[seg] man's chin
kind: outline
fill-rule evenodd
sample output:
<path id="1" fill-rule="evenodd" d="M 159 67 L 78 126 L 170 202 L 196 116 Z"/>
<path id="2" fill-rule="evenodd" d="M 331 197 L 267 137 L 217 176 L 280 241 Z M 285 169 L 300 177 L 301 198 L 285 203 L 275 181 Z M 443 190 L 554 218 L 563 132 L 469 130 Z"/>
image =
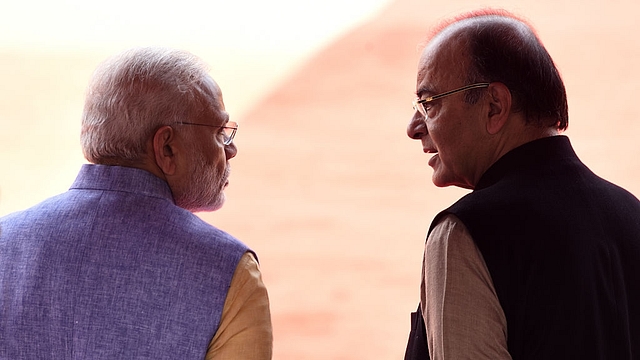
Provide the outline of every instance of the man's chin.
<path id="1" fill-rule="evenodd" d="M 434 171 L 433 175 L 432 176 L 432 180 L 433 184 L 437 187 L 447 187 L 452 185 L 451 183 L 446 181 L 440 175 L 439 177 L 438 171 Z"/>
<path id="2" fill-rule="evenodd" d="M 437 176 L 437 172 L 433 174 L 432 179 L 433 184 L 437 187 L 441 187 L 441 188 L 453 186 L 465 189 L 471 189 L 475 188 L 471 185 L 465 182 L 459 180 L 447 179 Z"/>
<path id="3" fill-rule="evenodd" d="M 223 192 L 218 197 L 213 203 L 204 205 L 193 211 L 191 212 L 211 212 L 216 211 L 222 208 L 225 202 L 226 198 Z"/>
<path id="4" fill-rule="evenodd" d="M 455 186 L 459 186 L 457 182 L 452 179 L 451 180 L 451 176 L 447 176 L 448 174 L 444 172 L 440 171 L 440 169 L 435 168 L 432 177 L 432 181 L 435 186 L 445 188 L 443 187 Z"/>
<path id="5" fill-rule="evenodd" d="M 223 192 L 217 196 L 215 200 L 205 203 L 201 201 L 195 200 L 197 201 L 192 201 L 186 204 L 178 202 L 177 203 L 178 206 L 193 213 L 200 212 L 211 212 L 219 210 L 224 205 L 225 201 L 225 196 Z"/>

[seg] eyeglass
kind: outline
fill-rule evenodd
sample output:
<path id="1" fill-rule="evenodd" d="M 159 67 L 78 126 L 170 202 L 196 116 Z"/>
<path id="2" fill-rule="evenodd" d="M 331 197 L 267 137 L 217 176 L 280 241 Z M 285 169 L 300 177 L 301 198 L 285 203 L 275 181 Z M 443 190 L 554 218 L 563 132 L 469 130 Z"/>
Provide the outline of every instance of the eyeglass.
<path id="1" fill-rule="evenodd" d="M 412 103 L 414 111 L 419 112 L 426 120 L 427 116 L 427 111 L 426 105 L 433 101 L 456 93 L 473 89 L 489 87 L 490 83 L 476 83 L 464 86 L 460 88 L 452 90 L 436 95 L 427 97 L 423 99 L 415 98 Z"/>
<path id="2" fill-rule="evenodd" d="M 229 145 L 232 143 L 237 131 L 238 127 L 238 123 L 233 121 L 229 121 L 224 125 L 214 125 L 202 124 L 187 122 L 176 122 L 176 124 L 188 125 L 203 126 L 215 128 L 222 128 L 224 131 L 224 136 L 223 145 Z"/>

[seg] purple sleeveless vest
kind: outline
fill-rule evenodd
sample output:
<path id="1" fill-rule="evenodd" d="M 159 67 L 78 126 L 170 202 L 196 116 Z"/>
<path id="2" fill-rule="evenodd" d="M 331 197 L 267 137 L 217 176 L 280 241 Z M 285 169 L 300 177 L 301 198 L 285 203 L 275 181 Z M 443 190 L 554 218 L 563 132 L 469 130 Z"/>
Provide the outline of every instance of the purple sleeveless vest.
<path id="1" fill-rule="evenodd" d="M 209 343 L 217 330 L 228 289 L 238 261 L 249 248 L 230 235 L 206 223 L 191 213 L 174 205 L 168 184 L 144 170 L 114 166 L 84 165 L 70 190 L 31 208 L 2 218 L 0 222 L 0 359 L 203 359 Z"/>

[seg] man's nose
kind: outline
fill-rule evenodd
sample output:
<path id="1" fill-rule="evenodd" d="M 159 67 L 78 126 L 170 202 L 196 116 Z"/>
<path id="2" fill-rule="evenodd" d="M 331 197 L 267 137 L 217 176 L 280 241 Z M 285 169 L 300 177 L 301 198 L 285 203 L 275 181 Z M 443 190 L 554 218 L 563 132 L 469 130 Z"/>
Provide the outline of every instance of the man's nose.
<path id="1" fill-rule="evenodd" d="M 231 142 L 231 144 L 225 146 L 224 152 L 225 150 L 226 159 L 229 160 L 237 155 L 237 148 L 234 142 Z"/>
<path id="2" fill-rule="evenodd" d="M 407 134 L 410 138 L 418 140 L 428 134 L 427 130 L 426 123 L 423 116 L 418 112 L 416 111 L 410 121 L 407 127 Z"/>

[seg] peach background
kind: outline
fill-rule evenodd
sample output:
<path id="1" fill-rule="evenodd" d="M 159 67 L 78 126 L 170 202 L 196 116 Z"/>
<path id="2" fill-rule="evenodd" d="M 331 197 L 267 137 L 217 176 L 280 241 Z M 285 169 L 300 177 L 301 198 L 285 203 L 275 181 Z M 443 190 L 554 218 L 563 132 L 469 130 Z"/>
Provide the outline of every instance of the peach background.
<path id="1" fill-rule="evenodd" d="M 434 214 L 467 192 L 456 188 L 436 189 L 430 182 L 431 170 L 419 144 L 406 137 L 405 128 L 410 116 L 420 44 L 430 27 L 440 19 L 481 6 L 504 7 L 531 20 L 562 73 L 569 97 L 570 119 L 568 134 L 582 160 L 600 175 L 640 195 L 638 99 L 640 87 L 640 52 L 638 6 L 633 0 L 541 1 L 436 1 L 396 0 L 339 35 L 331 36 L 310 52 L 255 53 L 238 51 L 227 57 L 201 43 L 183 46 L 204 58 L 213 67 L 211 72 L 222 88 L 229 111 L 241 125 L 237 139 L 238 157 L 232 160 L 233 171 L 224 209 L 200 216 L 237 236 L 257 251 L 271 299 L 275 338 L 274 359 L 402 359 L 409 327 L 409 314 L 417 306 L 424 234 Z M 118 46 L 77 50 L 27 49 L 13 46 L 0 49 L 0 143 L 0 216 L 66 190 L 83 161 L 77 140 L 84 88 L 92 69 Z"/>

